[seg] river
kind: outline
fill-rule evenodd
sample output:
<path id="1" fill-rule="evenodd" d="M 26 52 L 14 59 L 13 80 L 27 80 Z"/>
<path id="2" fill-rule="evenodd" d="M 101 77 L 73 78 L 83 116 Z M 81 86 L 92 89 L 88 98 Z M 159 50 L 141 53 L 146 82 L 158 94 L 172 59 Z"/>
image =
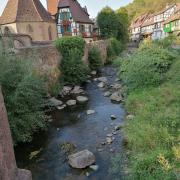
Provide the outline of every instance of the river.
<path id="1" fill-rule="evenodd" d="M 25 168 L 31 170 L 33 175 L 33 180 L 84 180 L 88 179 L 97 180 L 112 180 L 116 178 L 120 180 L 124 178 L 120 175 L 116 177 L 110 172 L 111 166 L 112 157 L 114 157 L 118 154 L 124 154 L 123 145 L 123 134 L 121 130 L 114 135 L 115 141 L 110 145 L 102 145 L 101 143 L 105 141 L 107 134 L 111 133 L 116 125 L 123 122 L 125 114 L 125 111 L 122 104 L 115 104 L 110 101 L 110 98 L 103 95 L 105 91 L 97 86 L 98 82 L 94 81 L 90 81 L 84 88 L 90 101 L 87 104 L 78 106 L 72 109 L 67 108 L 64 110 L 59 111 L 57 110 L 52 112 L 52 121 L 47 131 L 43 133 L 36 135 L 33 141 L 30 145 L 23 145 L 17 148 L 16 149 L 16 157 L 19 168 Z M 87 149 L 95 154 L 96 159 L 96 163 L 99 167 L 98 171 L 93 171 L 87 168 L 87 169 L 80 170 L 74 169 L 69 166 L 67 158 L 65 154 L 61 152 L 60 145 L 67 142 L 76 145 L 76 151 Z M 115 83 L 115 79 L 117 78 L 117 73 L 115 68 L 111 66 L 105 66 L 101 71 L 101 76 L 107 77 L 109 85 Z M 29 154 L 33 151 L 38 151 L 41 147 L 43 149 L 36 158 L 29 160 Z M 96 111 L 96 113 L 88 116 L 85 111 L 92 109 Z M 111 115 L 115 115 L 117 119 L 113 121 L 111 119 Z"/>

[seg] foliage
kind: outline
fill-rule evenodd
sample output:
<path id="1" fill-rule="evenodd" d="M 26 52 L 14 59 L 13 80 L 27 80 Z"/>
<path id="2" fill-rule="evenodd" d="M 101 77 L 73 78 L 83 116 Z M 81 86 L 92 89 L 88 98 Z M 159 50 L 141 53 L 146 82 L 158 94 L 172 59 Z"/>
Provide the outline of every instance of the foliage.
<path id="1" fill-rule="evenodd" d="M 57 39 L 55 43 L 56 47 L 59 51 L 63 57 L 71 56 L 70 55 L 71 51 L 75 49 L 77 49 L 80 57 L 82 57 L 84 54 L 85 40 L 84 42 L 83 38 L 79 37 L 66 36 L 62 38 Z"/>
<path id="2" fill-rule="evenodd" d="M 178 3 L 180 1 L 178 0 L 157 0 L 159 1 L 155 0 L 134 0 L 134 1 L 125 7 L 128 12 L 128 13 L 130 20 L 137 18 L 140 15 L 148 12 L 152 13 L 160 11 L 168 4 Z"/>
<path id="3" fill-rule="evenodd" d="M 127 11 L 126 10 L 125 8 L 120 8 L 117 12 L 113 11 L 110 7 L 104 7 L 98 15 L 97 20 L 99 27 L 100 27 L 101 37 L 105 39 L 114 38 L 115 38 L 120 41 L 123 42 L 124 46 L 127 43 L 128 39 L 128 24 L 129 24 Z"/>
<path id="4" fill-rule="evenodd" d="M 102 60 L 100 52 L 97 47 L 94 46 L 89 52 L 88 58 L 89 64 L 90 69 L 94 70 L 98 70 L 102 65 Z"/>
<path id="5" fill-rule="evenodd" d="M 126 86 L 127 86 L 129 90 L 133 90 L 133 89 L 145 87 L 153 85 L 154 86 L 161 84 L 163 82 L 166 75 L 165 73 L 169 70 L 171 65 L 175 59 L 175 57 L 173 53 L 168 50 L 158 46 L 155 44 L 151 43 L 142 44 L 138 51 L 128 58 L 123 61 L 122 60 L 121 70 L 122 74 L 121 77 Z"/>
<path id="6" fill-rule="evenodd" d="M 107 48 L 107 50 L 108 62 L 112 62 L 117 56 L 119 56 L 123 49 L 122 44 L 121 42 L 114 38 L 110 38 L 108 44 L 109 44 Z"/>
<path id="7" fill-rule="evenodd" d="M 102 38 L 108 39 L 109 38 L 113 37 L 117 37 L 118 31 L 118 20 L 116 15 L 114 11 L 109 7 L 105 7 L 105 9 L 104 7 L 98 15 L 97 20 L 97 21 L 100 28 Z"/>
<path id="8" fill-rule="evenodd" d="M 77 85 L 75 84 L 80 84 L 86 81 L 87 80 L 87 76 L 89 71 L 87 66 L 83 64 L 82 57 L 80 55 L 79 50 L 75 49 L 74 49 L 69 52 L 69 56 L 63 57 L 60 67 L 60 69 L 62 73 L 62 77 L 64 82 L 70 84 Z"/>
<path id="9" fill-rule="evenodd" d="M 80 37 L 65 37 L 58 39 L 56 42 L 56 46 L 59 51 L 62 55 L 62 61 L 60 65 L 60 69 L 62 74 L 62 79 L 64 82 L 65 83 L 76 84 L 80 84 L 86 81 L 87 79 L 88 69 L 82 60 L 82 56 L 84 55 L 85 41 Z"/>
<path id="10" fill-rule="evenodd" d="M 2 55 L 1 53 L 0 60 L 0 82 L 5 100 L 5 103 L 7 108 L 8 116 L 12 133 L 13 139 L 15 144 L 19 142 L 30 142 L 32 139 L 33 133 L 40 129 L 44 129 L 46 127 L 46 123 L 47 117 L 44 113 L 43 109 L 45 105 L 45 100 L 46 94 L 45 89 L 44 82 L 39 76 L 35 74 L 31 68 L 29 63 L 25 63 L 23 59 L 12 58 L 6 54 Z"/>
<path id="11" fill-rule="evenodd" d="M 167 46 L 166 42 L 161 41 L 153 43 L 143 44 L 137 52 L 125 60 L 121 58 L 116 60 L 116 64 L 120 66 L 122 79 L 128 90 L 127 97 L 125 104 L 127 111 L 135 117 L 131 120 L 127 120 L 124 130 L 128 139 L 128 148 L 130 152 L 129 161 L 130 174 L 128 178 L 137 180 L 142 179 L 164 179 L 168 180 L 173 179 L 178 179 L 178 168 L 180 167 L 179 158 L 179 143 L 180 139 L 179 135 L 180 119 L 179 109 L 180 103 L 180 75 L 178 70 L 180 66 L 180 61 L 179 56 L 176 56 L 178 53 L 171 49 L 169 45 Z M 119 167 L 120 158 L 118 158 L 112 166 Z"/>

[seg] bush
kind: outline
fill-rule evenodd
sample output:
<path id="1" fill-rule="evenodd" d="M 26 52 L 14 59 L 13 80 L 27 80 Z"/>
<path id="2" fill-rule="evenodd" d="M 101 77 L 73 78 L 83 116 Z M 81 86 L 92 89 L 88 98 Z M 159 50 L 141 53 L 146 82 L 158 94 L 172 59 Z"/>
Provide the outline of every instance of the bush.
<path id="1" fill-rule="evenodd" d="M 83 38 L 79 37 L 72 37 L 66 36 L 68 37 L 64 37 L 57 40 L 56 41 L 55 43 L 56 47 L 59 51 L 63 57 L 64 58 L 66 58 L 71 55 L 70 54 L 72 50 L 77 49 L 79 54 L 79 57 L 82 57 L 84 55 L 85 41 L 84 42 Z"/>
<path id="2" fill-rule="evenodd" d="M 118 58 L 115 63 L 120 69 L 120 74 L 124 84 L 128 92 L 125 104 L 127 111 L 134 116 L 130 121 L 128 118 L 124 128 L 128 142 L 127 148 L 130 150 L 129 160 L 130 174 L 129 179 L 151 179 L 155 180 L 161 179 L 165 179 L 169 180 L 174 179 L 178 179 L 178 168 L 180 167 L 179 158 L 180 149 L 179 144 L 179 138 L 180 116 L 179 112 L 180 102 L 180 76 L 179 71 L 180 60 L 177 52 L 171 49 L 169 45 L 161 45 L 167 43 L 163 42 L 149 42 L 142 44 L 137 52 L 128 58 L 124 59 Z M 113 164 L 115 171 L 119 166 L 116 164 L 121 160 L 117 160 Z"/>
<path id="3" fill-rule="evenodd" d="M 76 49 L 72 50 L 71 49 L 69 56 L 65 57 L 63 57 L 60 68 L 62 73 L 62 78 L 65 83 L 76 85 L 76 84 L 80 84 L 86 81 L 87 80 L 87 76 L 89 72 L 89 71 L 88 67 L 83 64 L 82 57 L 80 55 L 78 50 Z"/>
<path id="4" fill-rule="evenodd" d="M 0 56 L 0 84 L 1 84 L 6 106 L 7 108 L 8 116 L 12 133 L 14 144 L 16 144 L 19 142 L 30 142 L 32 139 L 33 133 L 40 129 L 44 129 L 46 127 L 46 123 L 47 117 L 43 110 L 45 106 L 46 100 L 45 101 L 46 95 L 44 81 L 40 77 L 33 73 L 31 67 L 30 69 L 30 64 L 24 63 L 26 61 L 10 57 L 6 54 Z"/>
<path id="5" fill-rule="evenodd" d="M 98 70 L 102 65 L 102 60 L 101 55 L 97 47 L 93 47 L 89 52 L 88 58 L 89 64 L 90 69 L 94 70 Z"/>
<path id="6" fill-rule="evenodd" d="M 166 49 L 164 49 L 152 44 L 146 44 L 142 46 L 141 45 L 140 49 L 129 58 L 127 58 L 122 62 L 121 69 L 122 76 L 123 81 L 128 88 L 128 89 L 132 91 L 133 89 L 145 87 L 150 86 L 155 86 L 159 85 L 163 82 L 165 77 L 165 73 L 170 69 L 171 65 L 175 59 L 175 55 Z"/>
<path id="7" fill-rule="evenodd" d="M 109 44 L 107 48 L 107 50 L 108 62 L 112 62 L 117 56 L 119 56 L 123 49 L 120 41 L 119 41 L 114 38 L 109 39 L 109 43 L 108 41 Z"/>

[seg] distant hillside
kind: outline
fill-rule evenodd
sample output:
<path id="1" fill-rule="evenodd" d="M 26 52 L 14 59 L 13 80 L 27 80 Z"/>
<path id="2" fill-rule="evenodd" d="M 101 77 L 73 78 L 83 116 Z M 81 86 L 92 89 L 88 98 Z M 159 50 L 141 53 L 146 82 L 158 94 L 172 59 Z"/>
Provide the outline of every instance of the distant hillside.
<path id="1" fill-rule="evenodd" d="M 126 6 L 126 8 L 128 12 L 130 21 L 135 18 L 144 13 L 150 12 L 152 13 L 157 12 L 163 9 L 168 4 L 176 3 L 179 2 L 180 4 L 180 0 L 134 0 L 133 2 Z"/>

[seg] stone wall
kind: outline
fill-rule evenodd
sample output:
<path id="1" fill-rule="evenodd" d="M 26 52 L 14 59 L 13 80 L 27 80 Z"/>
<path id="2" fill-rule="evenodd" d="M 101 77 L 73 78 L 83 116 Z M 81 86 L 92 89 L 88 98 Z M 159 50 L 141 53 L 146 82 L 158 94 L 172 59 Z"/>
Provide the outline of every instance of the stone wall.
<path id="1" fill-rule="evenodd" d="M 3 97 L 0 88 L 0 180 L 32 180 L 31 172 L 27 170 L 18 169 L 16 165 L 15 157 L 13 147 L 12 139 L 9 125 L 7 115 L 6 109 L 4 103 Z"/>
<path id="2" fill-rule="evenodd" d="M 16 49 L 16 55 L 21 58 L 30 59 L 34 64 L 34 65 L 40 74 L 46 75 L 48 79 L 48 87 L 53 87 L 54 84 L 58 81 L 60 74 L 59 68 L 60 62 L 62 58 L 61 55 L 54 46 L 55 45 L 49 44 L 50 45 L 40 44 L 35 45 L 37 46 L 33 46 L 24 48 L 20 48 Z M 104 63 L 106 63 L 107 55 L 107 42 L 105 41 L 94 41 L 96 42 L 87 43 L 84 51 L 83 62 L 86 62 L 84 63 L 88 64 L 88 53 L 90 49 L 94 46 L 96 46 L 100 51 L 103 62 Z"/>

